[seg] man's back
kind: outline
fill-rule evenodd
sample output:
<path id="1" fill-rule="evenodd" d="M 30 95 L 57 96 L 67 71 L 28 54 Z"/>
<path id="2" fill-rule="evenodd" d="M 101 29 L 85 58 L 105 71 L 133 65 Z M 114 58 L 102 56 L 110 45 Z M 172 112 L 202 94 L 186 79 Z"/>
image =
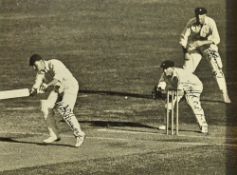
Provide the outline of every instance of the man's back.
<path id="1" fill-rule="evenodd" d="M 192 90 L 194 91 L 198 91 L 202 90 L 203 86 L 202 83 L 198 77 L 192 73 L 181 68 L 174 67 L 174 72 L 173 76 L 176 76 L 178 79 L 178 89 L 183 89 L 181 90 L 188 91 Z"/>

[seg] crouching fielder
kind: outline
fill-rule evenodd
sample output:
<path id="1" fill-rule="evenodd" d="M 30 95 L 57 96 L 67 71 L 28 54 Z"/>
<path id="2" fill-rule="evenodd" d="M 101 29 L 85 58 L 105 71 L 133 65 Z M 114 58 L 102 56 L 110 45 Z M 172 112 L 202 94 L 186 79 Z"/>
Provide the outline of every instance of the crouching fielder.
<path id="1" fill-rule="evenodd" d="M 202 133 L 208 134 L 208 125 L 206 121 L 204 112 L 200 102 L 200 96 L 202 92 L 203 88 L 202 82 L 199 79 L 199 78 L 190 72 L 180 68 L 174 67 L 174 62 L 169 60 L 165 61 L 161 63 L 161 68 L 163 69 L 163 73 L 157 86 L 157 90 L 167 91 L 170 90 L 177 90 L 178 94 L 175 100 L 179 101 L 184 95 L 188 104 L 191 108 L 195 116 Z M 175 101 L 171 102 L 175 105 Z M 167 107 L 171 106 L 175 106 L 173 105 L 168 105 Z"/>
<path id="2" fill-rule="evenodd" d="M 60 140 L 59 134 L 57 128 L 55 120 L 54 115 L 55 110 L 60 114 L 72 130 L 74 135 L 76 138 L 76 142 L 75 146 L 78 147 L 82 144 L 84 140 L 85 134 L 81 129 L 80 125 L 73 112 L 73 109 L 76 102 L 77 96 L 79 89 L 79 85 L 77 81 L 72 74 L 62 62 L 56 59 L 52 59 L 47 61 L 43 59 L 39 54 L 35 54 L 30 57 L 29 62 L 30 66 L 32 66 L 37 73 L 35 81 L 30 93 L 33 95 L 40 93 L 44 93 L 47 88 L 53 87 L 47 99 L 45 100 L 41 100 L 41 110 L 43 113 L 48 129 L 49 133 L 49 137 L 42 142 L 47 143 L 52 143 Z"/>

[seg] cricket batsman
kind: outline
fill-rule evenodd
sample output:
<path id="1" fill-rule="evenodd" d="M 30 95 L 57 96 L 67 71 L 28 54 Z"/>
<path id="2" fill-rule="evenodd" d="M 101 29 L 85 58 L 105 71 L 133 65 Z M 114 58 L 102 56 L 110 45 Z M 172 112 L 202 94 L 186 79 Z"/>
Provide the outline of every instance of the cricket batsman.
<path id="1" fill-rule="evenodd" d="M 202 7 L 198 7 L 194 9 L 195 17 L 190 19 L 186 25 L 182 33 L 181 32 L 180 42 L 179 42 L 182 47 L 185 57 L 183 69 L 187 70 L 193 73 L 196 69 L 202 57 L 206 59 L 210 64 L 214 76 L 217 82 L 218 86 L 222 93 L 223 97 L 225 103 L 231 103 L 228 93 L 225 76 L 222 69 L 223 67 L 222 61 L 217 46 L 220 42 L 220 38 L 215 21 L 207 15 L 207 9 Z"/>
<path id="2" fill-rule="evenodd" d="M 184 96 L 188 104 L 191 108 L 195 116 L 202 133 L 207 134 L 208 132 L 208 124 L 207 124 L 203 108 L 202 108 L 200 100 L 200 96 L 203 90 L 203 85 L 202 83 L 197 76 L 190 72 L 184 69 L 180 68 L 174 67 L 174 62 L 169 60 L 167 60 L 162 62 L 160 67 L 164 70 L 157 86 L 157 91 L 162 91 L 162 92 L 170 90 L 177 90 L 178 94 L 174 101 L 172 101 L 173 105 L 169 104 L 165 107 L 174 106 L 176 100 L 180 101 L 180 99 Z"/>
<path id="3" fill-rule="evenodd" d="M 86 134 L 82 131 L 79 123 L 73 112 L 73 109 L 76 102 L 77 96 L 79 90 L 79 86 L 78 82 L 72 74 L 64 64 L 60 61 L 56 59 L 44 60 L 41 56 L 37 54 L 33 54 L 29 60 L 29 65 L 33 67 L 36 72 L 37 72 L 35 82 L 32 87 L 30 93 L 31 95 L 35 95 L 40 93 L 44 93 L 46 89 L 51 88 L 48 98 L 45 100 L 41 100 L 41 110 L 43 114 L 46 121 L 47 126 L 49 133 L 49 138 L 42 141 L 45 143 L 52 143 L 60 140 L 60 139 L 54 116 L 54 109 L 60 114 L 72 130 L 74 135 L 76 139 L 75 147 L 79 147 L 83 142 Z"/>

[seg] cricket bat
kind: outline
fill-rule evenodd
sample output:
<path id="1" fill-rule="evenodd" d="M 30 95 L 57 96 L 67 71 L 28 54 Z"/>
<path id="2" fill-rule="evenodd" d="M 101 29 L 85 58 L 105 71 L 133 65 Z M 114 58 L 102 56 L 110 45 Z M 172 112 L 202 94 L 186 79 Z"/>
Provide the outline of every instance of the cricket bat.
<path id="1" fill-rule="evenodd" d="M 8 90 L 0 91 L 0 100 L 6 99 L 17 98 L 22 97 L 26 97 L 30 95 L 30 92 L 28 88 L 22 88 L 24 89 L 20 89 Z"/>

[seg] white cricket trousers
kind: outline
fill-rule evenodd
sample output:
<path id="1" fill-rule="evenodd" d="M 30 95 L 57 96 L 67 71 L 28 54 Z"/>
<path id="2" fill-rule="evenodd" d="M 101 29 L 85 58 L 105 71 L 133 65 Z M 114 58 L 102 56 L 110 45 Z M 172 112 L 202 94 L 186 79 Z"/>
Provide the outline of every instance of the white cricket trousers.
<path id="1" fill-rule="evenodd" d="M 184 95 L 188 105 L 190 106 L 194 114 L 196 119 L 199 126 L 200 127 L 206 124 L 207 124 L 204 111 L 201 105 L 200 98 L 200 96 L 202 92 L 202 86 L 198 88 L 199 90 L 187 92 L 186 91 Z M 183 93 L 182 95 L 178 95 L 178 98 L 174 100 L 176 100 L 181 101 L 179 100 L 183 97 Z M 175 104 L 175 101 L 172 103 Z"/>
<path id="2" fill-rule="evenodd" d="M 51 91 L 47 99 L 45 100 L 41 100 L 41 108 L 42 112 L 43 112 L 47 127 L 48 127 L 49 135 L 53 137 L 59 137 L 58 129 L 57 128 L 55 118 L 54 119 L 55 110 L 60 114 L 73 131 L 74 136 L 79 136 L 84 134 L 81 130 L 81 128 L 78 121 L 75 116 L 73 112 L 74 107 L 77 99 L 77 95 L 79 90 L 79 84 L 75 84 L 69 88 L 64 89 L 63 93 L 59 94 L 53 90 L 54 91 Z"/>

